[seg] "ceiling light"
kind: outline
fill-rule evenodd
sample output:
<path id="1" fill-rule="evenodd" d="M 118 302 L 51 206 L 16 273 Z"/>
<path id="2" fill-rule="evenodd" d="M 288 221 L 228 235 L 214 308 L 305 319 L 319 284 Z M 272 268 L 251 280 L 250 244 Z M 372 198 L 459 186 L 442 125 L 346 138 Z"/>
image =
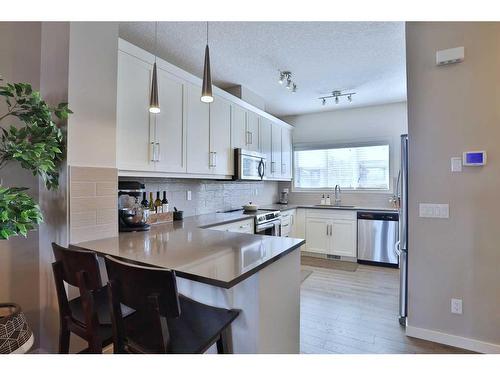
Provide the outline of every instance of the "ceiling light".
<path id="1" fill-rule="evenodd" d="M 210 66 L 209 50 L 208 39 L 208 21 L 206 27 L 206 46 L 205 51 L 204 68 L 202 88 L 202 92 L 200 100 L 205 103 L 209 103 L 213 102 L 212 85 Z"/>
<path id="2" fill-rule="evenodd" d="M 356 92 L 350 92 L 344 93 L 340 90 L 333 90 L 330 95 L 320 97 L 317 99 L 321 100 L 323 106 L 326 105 L 326 99 L 328 99 L 333 98 L 335 103 L 335 104 L 339 104 L 340 100 L 340 98 L 344 96 L 346 97 L 348 102 L 351 103 L 352 101 L 352 96 L 356 94 Z"/>
<path id="3" fill-rule="evenodd" d="M 157 46 L 157 22 L 155 22 L 155 56 L 152 74 L 151 88 L 150 93 L 150 99 L 149 112 L 155 114 L 160 113 L 160 108 L 158 94 L 157 68 L 156 62 Z"/>
<path id="4" fill-rule="evenodd" d="M 278 70 L 279 74 L 279 77 L 278 82 L 280 85 L 284 85 L 285 81 L 286 83 L 285 87 L 289 90 L 294 93 L 297 91 L 297 86 L 293 80 L 292 79 L 292 73 L 289 71 L 284 71 Z"/>
<path id="5" fill-rule="evenodd" d="M 282 85 L 284 83 L 285 77 L 285 73 L 281 71 L 280 72 L 278 83 Z"/>

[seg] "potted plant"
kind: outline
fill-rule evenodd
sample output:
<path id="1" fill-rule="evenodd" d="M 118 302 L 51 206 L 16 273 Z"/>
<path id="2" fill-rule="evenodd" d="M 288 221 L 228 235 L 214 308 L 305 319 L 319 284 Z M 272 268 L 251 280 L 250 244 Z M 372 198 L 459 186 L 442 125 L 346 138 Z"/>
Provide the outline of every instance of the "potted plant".
<path id="1" fill-rule="evenodd" d="M 22 168 L 30 170 L 34 176 L 40 176 L 43 180 L 47 189 L 57 189 L 59 184 L 59 171 L 60 165 L 65 156 L 65 139 L 60 124 L 71 112 L 68 107 L 67 103 L 60 103 L 55 107 L 50 107 L 41 97 L 39 92 L 33 90 L 29 83 L 9 83 L 0 86 L 0 99 L 6 103 L 6 113 L 0 112 L 0 170 L 9 162 L 18 162 Z M 21 235 L 26 237 L 30 231 L 43 221 L 43 216 L 39 206 L 29 194 L 28 189 L 24 187 L 10 187 L 2 186 L 0 181 L 0 240 L 7 240 L 11 237 Z M 19 349 L 28 350 L 32 342 L 31 332 L 18 304 L 0 304 L 1 311 L 0 318 L 0 340 L 1 352 L 11 352 Z M 16 125 L 12 122 L 17 118 Z M 11 338 L 20 338 L 16 341 Z"/>

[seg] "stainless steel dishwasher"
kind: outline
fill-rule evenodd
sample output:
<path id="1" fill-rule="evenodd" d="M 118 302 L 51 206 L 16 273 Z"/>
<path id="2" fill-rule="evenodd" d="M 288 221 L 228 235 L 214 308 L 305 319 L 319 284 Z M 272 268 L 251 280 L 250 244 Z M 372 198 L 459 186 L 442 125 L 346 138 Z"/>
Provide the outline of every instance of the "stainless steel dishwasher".
<path id="1" fill-rule="evenodd" d="M 359 211 L 357 215 L 357 223 L 358 227 L 357 234 L 357 251 L 358 263 L 392 267 L 398 267 L 398 256 L 395 251 L 395 243 L 397 242 L 398 230 L 398 213 L 392 212 L 379 212 Z"/>

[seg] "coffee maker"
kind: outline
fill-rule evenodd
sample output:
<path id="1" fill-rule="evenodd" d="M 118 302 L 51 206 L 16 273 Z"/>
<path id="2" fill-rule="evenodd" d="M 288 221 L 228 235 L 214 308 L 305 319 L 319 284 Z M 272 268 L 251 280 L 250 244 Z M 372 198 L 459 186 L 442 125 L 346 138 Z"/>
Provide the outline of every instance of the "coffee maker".
<path id="1" fill-rule="evenodd" d="M 119 232 L 146 231 L 150 229 L 150 225 L 147 222 L 149 214 L 149 210 L 141 206 L 139 202 L 141 196 L 145 188 L 144 184 L 134 181 L 119 181 L 118 186 L 118 208 Z"/>
<path id="2" fill-rule="evenodd" d="M 288 197 L 289 191 L 286 187 L 280 194 L 280 199 L 279 203 L 284 205 L 288 204 Z"/>

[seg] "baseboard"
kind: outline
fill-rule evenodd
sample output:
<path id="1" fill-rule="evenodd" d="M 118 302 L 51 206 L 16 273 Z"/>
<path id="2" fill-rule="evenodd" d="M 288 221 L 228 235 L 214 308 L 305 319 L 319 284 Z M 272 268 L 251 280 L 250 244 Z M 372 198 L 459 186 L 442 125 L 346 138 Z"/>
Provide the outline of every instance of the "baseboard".
<path id="1" fill-rule="evenodd" d="M 472 351 L 480 353 L 491 354 L 500 354 L 500 345 L 492 343 L 477 340 L 465 337 L 448 334 L 443 332 L 410 326 L 406 326 L 406 335 L 412 337 L 427 340 Z"/>

